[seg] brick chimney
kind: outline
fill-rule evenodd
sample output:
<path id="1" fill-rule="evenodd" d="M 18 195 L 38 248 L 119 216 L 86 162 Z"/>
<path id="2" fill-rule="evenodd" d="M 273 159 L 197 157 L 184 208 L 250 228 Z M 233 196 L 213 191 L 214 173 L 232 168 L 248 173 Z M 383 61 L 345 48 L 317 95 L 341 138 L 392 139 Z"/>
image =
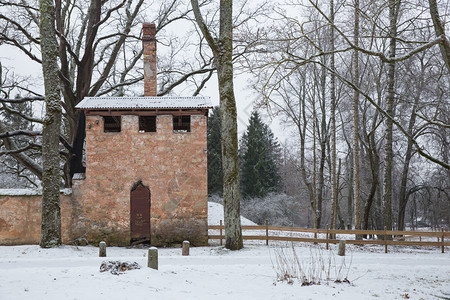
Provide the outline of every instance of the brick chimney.
<path id="1" fill-rule="evenodd" d="M 157 72 L 156 67 L 156 37 L 155 39 L 156 29 L 155 24 L 147 23 L 143 23 L 143 35 L 142 39 L 143 45 L 144 67 L 144 96 L 157 96 L 157 85 L 156 76 Z"/>

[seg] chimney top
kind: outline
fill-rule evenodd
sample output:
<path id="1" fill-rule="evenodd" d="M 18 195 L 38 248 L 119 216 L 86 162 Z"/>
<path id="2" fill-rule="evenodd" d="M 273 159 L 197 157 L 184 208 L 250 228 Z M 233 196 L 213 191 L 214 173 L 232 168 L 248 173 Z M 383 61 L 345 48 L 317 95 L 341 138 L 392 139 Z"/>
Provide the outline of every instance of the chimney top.
<path id="1" fill-rule="evenodd" d="M 155 40 L 156 31 L 156 27 L 154 23 L 143 23 L 143 35 L 142 40 L 145 41 L 151 41 Z"/>

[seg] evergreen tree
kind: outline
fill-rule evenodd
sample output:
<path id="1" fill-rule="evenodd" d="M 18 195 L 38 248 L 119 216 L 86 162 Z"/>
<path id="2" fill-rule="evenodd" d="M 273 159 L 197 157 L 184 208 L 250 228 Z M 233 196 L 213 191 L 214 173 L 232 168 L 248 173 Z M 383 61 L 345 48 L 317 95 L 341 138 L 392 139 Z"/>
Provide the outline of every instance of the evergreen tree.
<path id="1" fill-rule="evenodd" d="M 221 128 L 220 113 L 219 106 L 216 106 L 213 110 L 208 120 L 207 135 L 207 157 L 208 161 L 207 165 L 208 173 L 208 194 L 217 194 L 222 195 L 223 187 L 222 157 L 221 142 Z"/>
<path id="2" fill-rule="evenodd" d="M 254 111 L 250 118 L 248 127 L 241 140 L 241 163 L 242 185 L 242 192 L 245 198 L 263 197 L 269 193 L 277 191 L 280 185 L 280 177 L 278 173 L 278 164 L 281 159 L 281 148 L 278 141 L 274 136 L 269 126 L 263 123 L 258 113 Z"/>

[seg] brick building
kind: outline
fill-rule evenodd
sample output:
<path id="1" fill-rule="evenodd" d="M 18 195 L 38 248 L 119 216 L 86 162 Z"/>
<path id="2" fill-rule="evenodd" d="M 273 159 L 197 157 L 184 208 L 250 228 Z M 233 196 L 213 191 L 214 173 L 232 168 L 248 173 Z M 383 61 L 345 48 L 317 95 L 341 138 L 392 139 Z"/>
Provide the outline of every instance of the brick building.
<path id="1" fill-rule="evenodd" d="M 84 110 L 86 117 L 86 171 L 85 176 L 76 175 L 73 185 L 73 195 L 78 207 L 76 227 L 72 229 L 72 236 L 82 235 L 88 229 L 88 240 L 104 239 L 114 244 L 122 244 L 137 241 L 150 240 L 152 245 L 164 245 L 189 240 L 195 245 L 207 245 L 207 156 L 206 133 L 208 109 L 212 107 L 208 97 L 156 97 L 156 45 L 154 24 L 143 24 L 144 66 L 144 97 L 86 97 L 75 108 Z"/>

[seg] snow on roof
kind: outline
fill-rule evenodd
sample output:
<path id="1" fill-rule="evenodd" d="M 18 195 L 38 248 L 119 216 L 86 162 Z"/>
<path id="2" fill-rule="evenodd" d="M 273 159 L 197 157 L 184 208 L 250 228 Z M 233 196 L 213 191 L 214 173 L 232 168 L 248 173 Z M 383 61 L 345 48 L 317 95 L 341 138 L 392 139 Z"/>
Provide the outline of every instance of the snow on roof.
<path id="1" fill-rule="evenodd" d="M 177 108 L 186 109 L 198 109 L 200 108 L 209 109 L 213 107 L 209 97 L 85 97 L 80 103 L 76 105 L 76 109 L 82 109 L 87 110 L 94 109 L 179 109 Z"/>

